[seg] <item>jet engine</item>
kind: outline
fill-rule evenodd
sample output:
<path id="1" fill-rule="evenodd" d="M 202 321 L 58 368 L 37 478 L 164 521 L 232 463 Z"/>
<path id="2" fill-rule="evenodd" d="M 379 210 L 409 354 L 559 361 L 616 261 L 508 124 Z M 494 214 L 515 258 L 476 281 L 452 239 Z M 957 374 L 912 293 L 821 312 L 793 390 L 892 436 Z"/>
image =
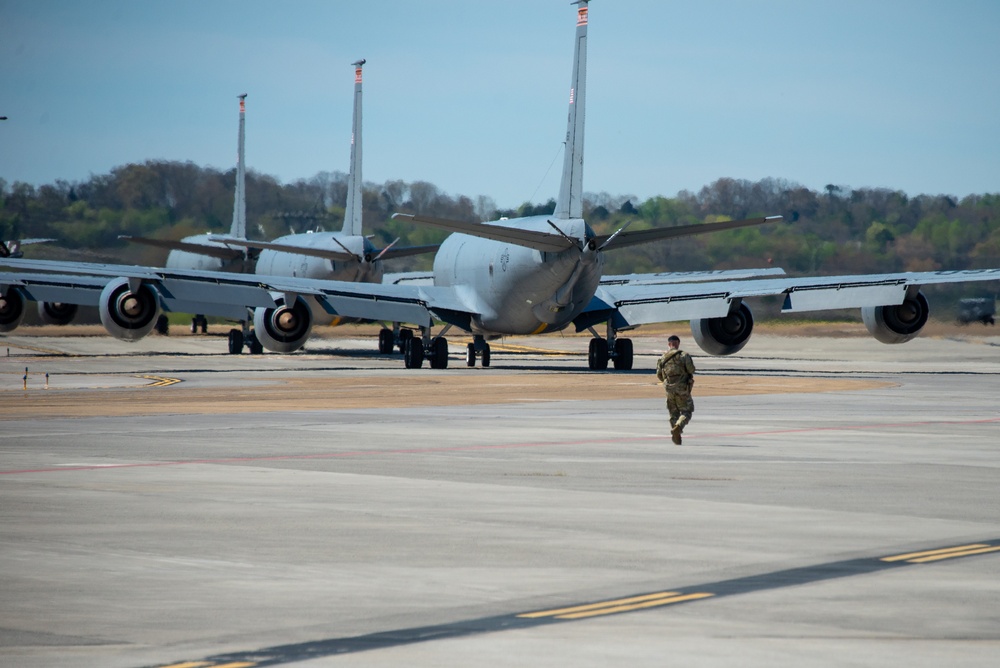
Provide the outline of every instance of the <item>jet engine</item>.
<path id="1" fill-rule="evenodd" d="M 753 317 L 750 308 L 745 304 L 741 302 L 738 307 L 725 317 L 691 320 L 691 328 L 693 337 L 700 348 L 707 353 L 713 355 L 729 355 L 738 352 L 745 346 L 749 339 L 753 328 Z"/>
<path id="2" fill-rule="evenodd" d="M 156 291 L 149 285 L 142 283 L 134 293 L 127 278 L 118 278 L 108 283 L 102 291 L 99 304 L 100 320 L 109 334 L 116 338 L 128 341 L 133 341 L 143 338 L 153 329 L 160 314 L 159 300 Z"/>
<path id="3" fill-rule="evenodd" d="M 0 332 L 10 332 L 17 328 L 21 323 L 25 314 L 24 307 L 24 298 L 20 291 L 12 287 L 8 289 L 6 294 L 0 293 Z"/>
<path id="4" fill-rule="evenodd" d="M 38 315 L 41 321 L 46 324 L 57 325 L 65 325 L 70 323 L 75 317 L 78 311 L 78 306 L 75 304 L 71 304 L 55 302 L 38 302 Z"/>
<path id="5" fill-rule="evenodd" d="M 283 353 L 293 352 L 304 345 L 310 334 L 313 322 L 312 311 L 302 298 L 296 298 L 292 306 L 286 306 L 284 297 L 279 297 L 275 299 L 277 306 L 273 308 L 263 307 L 256 308 L 254 314 L 255 333 L 258 340 L 265 348 L 274 352 Z"/>
<path id="6" fill-rule="evenodd" d="M 904 343 L 916 337 L 927 322 L 929 314 L 929 307 L 926 299 L 922 293 L 917 292 L 915 297 L 907 297 L 902 304 L 871 307 L 863 307 L 861 311 L 864 324 L 868 330 L 878 341 L 888 344 Z"/>

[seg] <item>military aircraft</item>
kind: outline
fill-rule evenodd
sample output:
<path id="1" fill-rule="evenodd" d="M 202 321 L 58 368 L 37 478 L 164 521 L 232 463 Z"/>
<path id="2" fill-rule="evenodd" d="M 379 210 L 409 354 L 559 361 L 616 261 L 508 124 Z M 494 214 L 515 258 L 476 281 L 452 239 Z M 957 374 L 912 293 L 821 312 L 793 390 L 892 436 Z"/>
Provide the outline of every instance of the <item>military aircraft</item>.
<path id="1" fill-rule="evenodd" d="M 0 292 L 10 314 L 24 296 L 82 294 L 105 281 L 97 301 L 107 330 L 120 339 L 136 339 L 147 334 L 160 309 L 183 310 L 192 301 L 253 307 L 256 330 L 266 348 L 286 352 L 300 348 L 308 340 L 317 306 L 328 316 L 413 324 L 421 333 L 405 342 L 404 366 L 417 369 L 427 358 L 434 369 L 448 365 L 448 342 L 444 336 L 452 327 L 474 335 L 466 350 L 466 365 L 490 365 L 490 338 L 554 332 L 571 326 L 592 332 L 587 363 L 592 370 L 632 368 L 632 341 L 617 334 L 649 323 L 690 320 L 694 339 L 705 352 L 715 355 L 735 354 L 748 343 L 754 323 L 746 298 L 781 295 L 785 313 L 858 307 L 869 332 L 882 343 L 902 343 L 915 337 L 926 323 L 930 309 L 919 288 L 924 284 L 1000 280 L 1000 269 L 818 277 L 780 277 L 768 271 L 690 276 L 657 274 L 603 277 L 605 253 L 627 246 L 727 229 L 779 222 L 779 216 L 629 232 L 623 228 L 606 235 L 595 234 L 582 217 L 582 186 L 588 0 L 577 1 L 576 32 L 562 183 L 554 214 L 478 224 L 399 214 L 403 218 L 454 232 L 440 245 L 432 272 L 413 281 L 368 284 L 260 274 L 250 277 L 213 272 L 0 259 L 0 264 L 20 271 L 0 273 Z M 432 337 L 434 322 L 444 322 L 444 329 Z M 602 337 L 594 328 L 603 324 L 607 333 Z"/>
<path id="2" fill-rule="evenodd" d="M 362 233 L 362 69 L 366 60 L 354 61 L 354 106 L 347 202 L 344 224 L 341 232 L 313 232 L 287 235 L 269 242 L 246 239 L 245 160 L 245 94 L 239 95 L 239 120 L 238 155 L 233 217 L 229 235 L 201 234 L 187 237 L 179 241 L 127 236 L 121 238 L 141 244 L 170 249 L 165 265 L 165 269 L 178 271 L 256 273 L 335 280 L 380 283 L 383 275 L 382 260 L 433 252 L 438 245 L 401 248 L 394 248 L 395 242 L 379 250 Z M 192 333 L 207 327 L 205 313 L 240 322 L 243 328 L 229 331 L 229 352 L 235 354 L 241 352 L 246 343 L 252 353 L 260 353 L 263 347 L 256 330 L 250 331 L 247 308 L 241 304 L 211 304 L 198 302 L 192 322 Z M 52 322 L 57 315 L 61 316 L 60 324 L 67 324 L 76 313 L 77 303 L 39 302 L 39 312 L 46 322 Z M 80 303 L 97 304 L 92 293 L 97 286 L 84 287 L 78 278 L 74 284 L 79 295 L 65 294 L 66 299 L 82 299 Z M 399 341 L 400 332 L 398 325 L 392 330 L 383 330 L 380 342 L 381 352 L 390 352 Z M 318 324 L 341 324 L 348 321 L 315 308 L 311 320 Z M 272 340 L 261 330 L 270 350 L 283 351 L 288 345 Z M 4 324 L 0 319 L 0 331 L 11 331 L 20 321 Z M 176 300 L 172 310 L 186 310 Z"/>

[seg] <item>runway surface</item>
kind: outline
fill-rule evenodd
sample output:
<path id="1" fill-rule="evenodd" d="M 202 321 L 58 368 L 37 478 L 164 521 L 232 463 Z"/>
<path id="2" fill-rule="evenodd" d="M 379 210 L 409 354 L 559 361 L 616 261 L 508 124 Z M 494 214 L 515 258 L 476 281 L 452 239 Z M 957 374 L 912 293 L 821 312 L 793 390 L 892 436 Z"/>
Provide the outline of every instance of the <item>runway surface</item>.
<path id="1" fill-rule="evenodd" d="M 902 346 L 885 346 L 870 339 L 757 336 L 737 357 L 711 358 L 697 354 L 696 413 L 680 447 L 670 443 L 662 394 L 651 373 L 665 336 L 635 337 L 636 371 L 587 373 L 584 338 L 547 336 L 496 345 L 491 369 L 470 369 L 454 354 L 449 370 L 404 370 L 400 356 L 378 357 L 371 338 L 319 339 L 297 355 L 228 356 L 219 337 L 151 337 L 132 346 L 102 338 L 42 337 L 25 330 L 0 341 L 0 448 L 0 666 L 102 666 L 125 667 L 634 665 L 765 666 L 990 665 L 1000 653 L 1000 336 L 919 338 Z"/>

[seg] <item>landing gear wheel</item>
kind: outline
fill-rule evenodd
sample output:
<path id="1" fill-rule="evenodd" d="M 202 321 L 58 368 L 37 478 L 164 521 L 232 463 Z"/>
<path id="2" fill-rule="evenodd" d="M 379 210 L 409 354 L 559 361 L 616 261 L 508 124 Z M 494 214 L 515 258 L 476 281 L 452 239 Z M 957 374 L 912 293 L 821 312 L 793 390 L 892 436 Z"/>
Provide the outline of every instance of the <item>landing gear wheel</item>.
<path id="1" fill-rule="evenodd" d="M 606 370 L 608 365 L 609 357 L 609 351 L 607 341 L 599 338 L 592 338 L 590 341 L 588 358 L 589 368 L 592 370 Z"/>
<path id="2" fill-rule="evenodd" d="M 474 367 L 476 362 L 476 352 L 474 343 L 467 344 L 466 357 L 466 363 L 468 367 Z"/>
<path id="3" fill-rule="evenodd" d="M 392 353 L 394 345 L 393 336 L 393 331 L 386 328 L 382 328 L 379 333 L 378 348 L 379 353 L 384 354 L 388 354 Z"/>
<path id="4" fill-rule="evenodd" d="M 407 340 L 404 355 L 404 362 L 405 368 L 421 368 L 424 356 L 423 344 L 421 339 L 412 337 L 412 332 L 411 337 Z"/>
<path id="5" fill-rule="evenodd" d="M 405 329 L 400 331 L 399 336 L 399 344 L 398 344 L 400 353 L 406 354 L 407 342 L 413 339 L 413 331 L 411 330 Z"/>
<path id="6" fill-rule="evenodd" d="M 263 346 L 258 339 L 255 333 L 251 332 L 246 343 L 249 349 L 250 354 L 258 355 L 263 353 Z"/>
<path id="7" fill-rule="evenodd" d="M 443 337 L 435 337 L 432 342 L 430 364 L 432 369 L 443 369 L 447 368 L 448 360 L 448 345 L 447 340 Z"/>
<path id="8" fill-rule="evenodd" d="M 244 346 L 244 337 L 242 331 L 237 329 L 230 329 L 228 337 L 229 354 L 241 354 Z"/>
<path id="9" fill-rule="evenodd" d="M 617 339 L 615 343 L 615 356 L 613 361 L 615 370 L 631 370 L 633 367 L 633 345 L 631 339 Z"/>
<path id="10" fill-rule="evenodd" d="M 165 336 L 169 335 L 169 321 L 166 315 L 161 314 L 158 318 L 154 327 L 155 331 L 159 334 Z"/>
<path id="11" fill-rule="evenodd" d="M 481 353 L 481 364 L 483 368 L 487 368 L 490 366 L 491 358 L 491 352 L 489 344 L 485 344 Z"/>

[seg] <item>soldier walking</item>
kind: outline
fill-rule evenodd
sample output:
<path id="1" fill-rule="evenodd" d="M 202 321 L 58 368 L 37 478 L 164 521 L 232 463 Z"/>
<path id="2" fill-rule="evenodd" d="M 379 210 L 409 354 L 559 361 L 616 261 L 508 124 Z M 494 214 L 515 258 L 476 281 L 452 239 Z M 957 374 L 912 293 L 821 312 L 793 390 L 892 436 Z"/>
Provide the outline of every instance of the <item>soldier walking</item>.
<path id="1" fill-rule="evenodd" d="M 694 382 L 695 365 L 690 355 L 679 348 L 680 340 L 678 336 L 672 334 L 668 339 L 668 349 L 657 362 L 657 379 L 663 383 L 666 393 L 666 405 L 670 418 L 672 442 L 679 445 L 683 442 L 681 435 L 685 426 L 690 422 L 694 408 L 691 392 Z"/>

